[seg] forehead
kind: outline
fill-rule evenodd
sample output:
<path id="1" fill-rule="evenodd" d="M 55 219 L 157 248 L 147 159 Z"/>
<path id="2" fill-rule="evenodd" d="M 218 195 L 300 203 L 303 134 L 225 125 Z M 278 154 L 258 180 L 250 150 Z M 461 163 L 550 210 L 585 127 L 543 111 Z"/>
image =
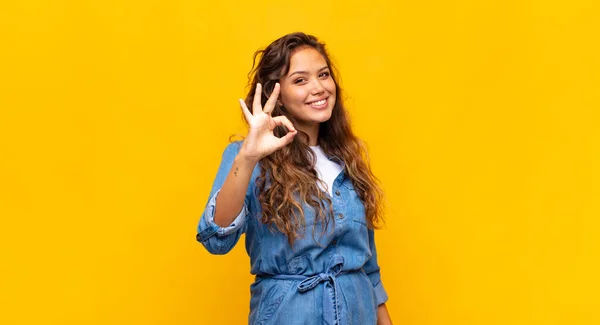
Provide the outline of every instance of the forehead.
<path id="1" fill-rule="evenodd" d="M 322 54 L 315 49 L 311 47 L 304 47 L 295 50 L 292 54 L 290 60 L 290 66 L 289 73 L 293 73 L 294 71 L 301 70 L 305 71 L 318 70 L 328 65 L 325 59 Z"/>

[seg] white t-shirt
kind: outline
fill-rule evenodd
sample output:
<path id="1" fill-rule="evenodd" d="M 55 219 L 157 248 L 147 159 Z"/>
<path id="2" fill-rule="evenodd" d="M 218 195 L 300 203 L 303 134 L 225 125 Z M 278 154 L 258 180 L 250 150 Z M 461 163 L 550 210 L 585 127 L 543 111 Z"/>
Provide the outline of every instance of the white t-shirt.
<path id="1" fill-rule="evenodd" d="M 319 185 L 323 191 L 327 191 L 333 197 L 332 188 L 334 181 L 342 170 L 342 166 L 335 162 L 328 159 L 328 158 L 319 146 L 310 146 L 316 156 L 316 163 L 315 168 L 317 172 L 320 179 L 326 184 L 327 188 L 323 188 Z"/>

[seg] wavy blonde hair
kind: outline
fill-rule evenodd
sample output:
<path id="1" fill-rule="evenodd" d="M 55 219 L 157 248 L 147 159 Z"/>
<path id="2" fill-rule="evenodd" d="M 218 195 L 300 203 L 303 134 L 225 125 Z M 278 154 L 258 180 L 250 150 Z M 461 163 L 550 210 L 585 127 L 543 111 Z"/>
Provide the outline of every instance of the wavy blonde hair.
<path id="1" fill-rule="evenodd" d="M 383 221 L 383 193 L 370 167 L 367 151 L 363 142 L 352 132 L 348 115 L 341 99 L 342 91 L 336 78 L 336 71 L 328 55 L 324 44 L 319 42 L 316 37 L 302 33 L 292 33 L 279 38 L 264 49 L 254 53 L 253 67 L 249 74 L 249 90 L 245 100 L 247 107 L 252 106 L 257 82 L 263 86 L 261 102 L 264 106 L 276 83 L 289 72 L 290 59 L 295 49 L 302 47 L 312 47 L 322 54 L 331 72 L 331 76 L 335 82 L 337 98 L 330 120 L 320 123 L 318 144 L 327 156 L 334 156 L 345 162 L 346 170 L 358 195 L 365 207 L 366 219 L 369 229 L 378 228 Z M 323 223 L 322 234 L 326 232 L 333 217 L 331 200 L 318 186 L 319 179 L 315 167 L 316 158 L 308 144 L 308 135 L 299 130 L 292 143 L 262 159 L 259 163 L 261 171 L 256 183 L 259 190 L 259 199 L 262 209 L 261 221 L 271 227 L 275 227 L 287 236 L 291 246 L 301 235 L 306 227 L 303 204 L 310 206 L 315 212 L 315 226 L 313 226 L 313 238 L 316 224 Z M 295 118 L 282 106 L 277 106 L 272 112 L 272 116 L 284 115 L 295 125 Z M 283 126 L 278 126 L 273 133 L 280 138 L 289 131 Z M 260 61 L 255 62 L 260 55 Z"/>

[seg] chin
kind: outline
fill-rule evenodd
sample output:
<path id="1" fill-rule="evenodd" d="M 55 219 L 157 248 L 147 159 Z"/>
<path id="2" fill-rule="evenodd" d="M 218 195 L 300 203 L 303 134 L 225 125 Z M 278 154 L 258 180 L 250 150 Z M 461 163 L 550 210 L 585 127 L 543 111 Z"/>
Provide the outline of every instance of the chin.
<path id="1" fill-rule="evenodd" d="M 327 114 L 324 114 L 320 116 L 314 118 L 315 122 L 321 123 L 326 122 L 331 119 L 332 113 L 330 110 Z"/>

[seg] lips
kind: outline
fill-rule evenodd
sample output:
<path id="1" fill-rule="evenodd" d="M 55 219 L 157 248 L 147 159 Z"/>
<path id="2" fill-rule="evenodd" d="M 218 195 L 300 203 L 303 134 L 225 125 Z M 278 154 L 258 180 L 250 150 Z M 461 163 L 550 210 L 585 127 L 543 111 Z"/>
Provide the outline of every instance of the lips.
<path id="1" fill-rule="evenodd" d="M 328 98 L 326 97 L 312 102 L 306 103 L 311 107 L 317 109 L 322 109 L 326 107 L 327 107 L 328 102 Z"/>

